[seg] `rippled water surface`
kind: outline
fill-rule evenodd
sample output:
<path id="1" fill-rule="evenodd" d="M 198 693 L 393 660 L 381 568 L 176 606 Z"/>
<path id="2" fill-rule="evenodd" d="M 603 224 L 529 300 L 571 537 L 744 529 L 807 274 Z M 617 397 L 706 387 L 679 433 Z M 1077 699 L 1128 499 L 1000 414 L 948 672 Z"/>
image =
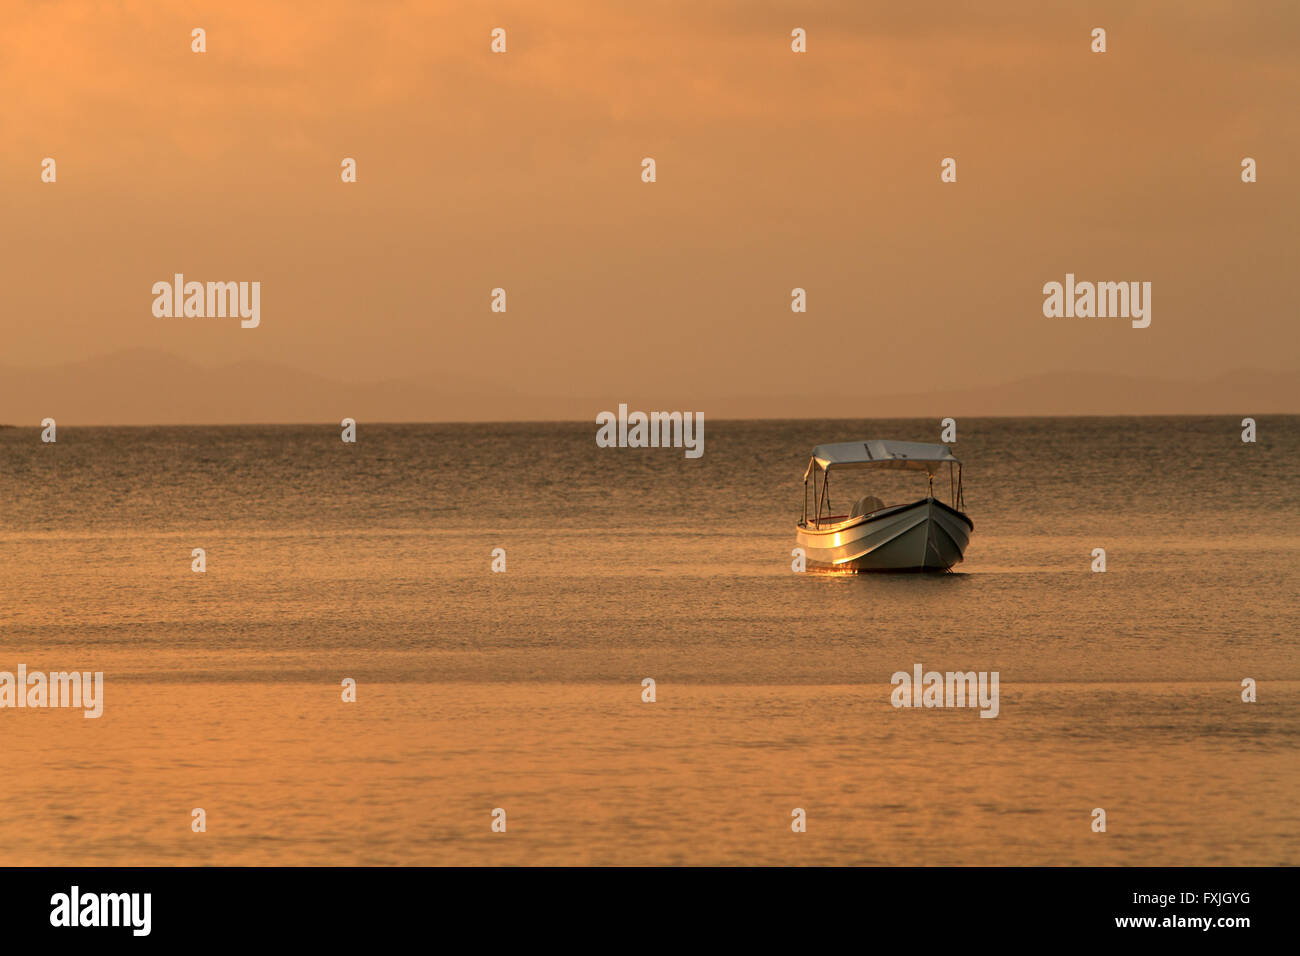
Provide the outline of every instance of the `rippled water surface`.
<path id="1" fill-rule="evenodd" d="M 0 670 L 103 670 L 105 716 L 91 721 L 70 710 L 0 709 L 7 770 L 0 784 L 0 863 L 992 863 L 1239 864 L 1300 862 L 1300 665 L 1297 606 L 1300 589 L 1300 417 L 1261 417 L 1258 444 L 1241 443 L 1239 418 L 961 420 L 955 452 L 965 463 L 966 508 L 976 524 L 966 562 L 953 575 L 795 575 L 789 570 L 804 467 L 813 444 L 869 437 L 935 440 L 937 421 L 707 422 L 703 459 L 670 449 L 597 449 L 594 424 L 362 426 L 355 446 L 330 427 L 60 428 L 56 445 L 41 444 L 38 429 L 0 429 Z M 889 677 L 918 663 L 928 669 L 1000 672 L 1000 716 L 982 720 L 975 709 L 893 709 Z M 838 478 L 837 494 L 920 497 L 924 486 Z M 1258 681 L 1258 703 L 1240 701 L 1244 677 Z M 206 809 L 207 833 L 190 832 L 192 808 Z M 507 809 L 507 833 L 490 832 L 494 807 Z M 807 810 L 807 833 L 790 832 L 794 807 Z M 207 573 L 191 572 L 192 548 L 206 549 Z M 343 678 L 357 680 L 357 703 L 340 700 Z M 1095 807 L 1107 810 L 1107 833 L 1090 831 Z M 496 547 L 507 551 L 507 573 L 489 571 Z M 1106 548 L 1107 572 L 1089 571 L 1096 547 Z M 656 680 L 656 702 L 641 701 L 643 678 Z"/>

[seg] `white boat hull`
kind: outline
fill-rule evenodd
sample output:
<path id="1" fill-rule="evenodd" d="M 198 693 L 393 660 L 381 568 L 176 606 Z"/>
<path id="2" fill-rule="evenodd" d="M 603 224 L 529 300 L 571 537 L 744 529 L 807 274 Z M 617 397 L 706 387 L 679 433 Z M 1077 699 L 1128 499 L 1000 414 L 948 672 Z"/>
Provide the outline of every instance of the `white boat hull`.
<path id="1" fill-rule="evenodd" d="M 800 525 L 797 529 L 797 545 L 803 549 L 808 566 L 857 571 L 901 571 L 946 570 L 962 561 L 974 525 L 967 516 L 934 498 L 927 498 L 910 504 L 887 507 L 868 514 L 817 527 Z"/>

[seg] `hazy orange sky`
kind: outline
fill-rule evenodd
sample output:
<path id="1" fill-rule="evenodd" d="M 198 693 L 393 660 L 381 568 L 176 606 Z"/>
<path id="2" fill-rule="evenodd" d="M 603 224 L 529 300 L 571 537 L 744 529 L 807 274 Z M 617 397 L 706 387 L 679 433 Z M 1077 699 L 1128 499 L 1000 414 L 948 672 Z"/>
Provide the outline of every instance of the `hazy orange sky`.
<path id="1" fill-rule="evenodd" d="M 0 35 L 0 179 L 4 209 L 3 365 L 31 369 L 147 347 L 208 366 L 257 359 L 352 383 L 395 377 L 478 387 L 498 385 L 535 396 L 608 395 L 607 409 L 635 395 L 668 409 L 714 395 L 816 390 L 825 377 L 881 393 L 993 384 L 1057 370 L 1204 379 L 1237 368 L 1300 372 L 1295 281 L 1300 195 L 1300 3 L 1149 3 L 587 2 L 510 3 L 54 2 L 10 1 Z M 261 281 L 261 327 L 245 331 L 236 321 L 155 318 L 151 286 L 178 271 L 189 279 Z M 1138 331 L 1122 320 L 1044 318 L 1042 286 L 1070 272 L 1083 279 L 1152 282 L 1152 327 Z M 940 183 L 939 161 L 957 158 L 958 183 Z M 489 312 L 490 289 L 506 288 L 509 312 Z M 809 313 L 791 313 L 790 290 L 807 288 Z M 342 157 L 357 158 L 357 184 L 339 181 Z M 1108 53 L 1090 52 L 1090 30 L 1107 28 Z M 508 53 L 491 54 L 489 32 L 507 29 Z M 1259 182 L 1241 183 L 1242 157 L 1257 159 Z M 792 28 L 808 30 L 808 53 L 790 52 Z M 192 28 L 206 28 L 208 53 L 190 53 Z M 39 181 L 44 156 L 58 161 L 57 184 Z M 642 184 L 640 161 L 655 157 L 659 181 Z M 519 416 L 517 397 L 486 415 Z M 815 339 L 828 365 L 799 355 Z"/>

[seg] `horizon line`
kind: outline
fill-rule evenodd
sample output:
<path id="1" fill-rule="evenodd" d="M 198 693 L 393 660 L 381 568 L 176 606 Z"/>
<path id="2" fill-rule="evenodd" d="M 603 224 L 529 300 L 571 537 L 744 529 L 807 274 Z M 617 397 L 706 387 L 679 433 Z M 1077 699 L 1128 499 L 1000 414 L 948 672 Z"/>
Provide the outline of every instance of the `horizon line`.
<path id="1" fill-rule="evenodd" d="M 58 428 L 236 428 L 259 427 L 276 428 L 303 427 L 338 428 L 341 423 L 317 421 L 280 421 L 276 422 L 167 422 L 118 424 L 97 422 L 58 422 Z M 1203 419 L 1235 417 L 1238 413 L 1153 413 L 1099 414 L 1077 413 L 1046 415 L 989 414 L 959 416 L 963 420 L 1016 419 L 1021 420 L 1094 419 Z M 404 421 L 382 420 L 357 420 L 357 425 L 378 426 L 471 425 L 597 425 L 595 419 L 483 419 L 479 420 L 418 420 Z M 723 423 L 800 422 L 929 421 L 941 417 L 932 415 L 898 416 L 885 415 L 874 418 L 870 416 L 845 417 L 797 416 L 783 418 L 769 417 L 718 417 L 710 420 Z M 1300 412 L 1266 412 L 1247 415 L 1252 418 L 1300 418 Z M 31 429 L 40 431 L 43 426 L 0 423 L 0 429 Z"/>

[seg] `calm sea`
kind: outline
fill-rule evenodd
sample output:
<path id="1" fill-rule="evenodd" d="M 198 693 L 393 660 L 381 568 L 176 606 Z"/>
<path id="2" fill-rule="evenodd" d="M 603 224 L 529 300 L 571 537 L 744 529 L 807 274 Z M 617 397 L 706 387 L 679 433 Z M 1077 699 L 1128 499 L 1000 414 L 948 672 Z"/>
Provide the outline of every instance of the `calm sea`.
<path id="1" fill-rule="evenodd" d="M 598 449 L 594 424 L 361 425 L 353 446 L 333 427 L 60 428 L 52 446 L 34 428 L 0 429 L 0 669 L 104 671 L 104 717 L 66 710 L 1 709 L 0 864 L 539 863 L 1252 864 L 1300 862 L 1300 417 L 1259 417 L 1257 444 L 1242 443 L 1239 415 L 1212 418 L 960 419 L 954 451 L 965 463 L 965 502 L 976 528 L 958 574 L 871 576 L 790 572 L 804 468 L 813 444 L 870 437 L 937 441 L 937 420 L 706 422 L 704 458 L 687 460 L 680 449 Z M 920 662 L 926 669 L 1000 672 L 1000 716 L 982 720 L 974 709 L 893 709 L 889 677 Z M 846 499 L 871 491 L 890 501 L 922 496 L 924 484 L 841 477 L 832 489 Z M 1243 677 L 1258 681 L 1258 702 L 1241 702 Z M 506 549 L 506 573 L 491 573 L 493 548 Z M 1107 572 L 1091 572 L 1093 548 L 1105 548 Z M 192 549 L 206 549 L 206 573 L 191 571 Z M 793 809 L 806 811 L 807 833 L 791 832 Z M 491 832 L 493 809 L 506 810 L 506 833 Z M 1092 832 L 1094 808 L 1106 810 L 1107 832 Z M 341 700 L 343 679 L 356 680 L 356 703 Z M 643 678 L 656 681 L 656 702 L 642 702 Z M 193 809 L 205 810 L 206 832 L 192 832 Z"/>

